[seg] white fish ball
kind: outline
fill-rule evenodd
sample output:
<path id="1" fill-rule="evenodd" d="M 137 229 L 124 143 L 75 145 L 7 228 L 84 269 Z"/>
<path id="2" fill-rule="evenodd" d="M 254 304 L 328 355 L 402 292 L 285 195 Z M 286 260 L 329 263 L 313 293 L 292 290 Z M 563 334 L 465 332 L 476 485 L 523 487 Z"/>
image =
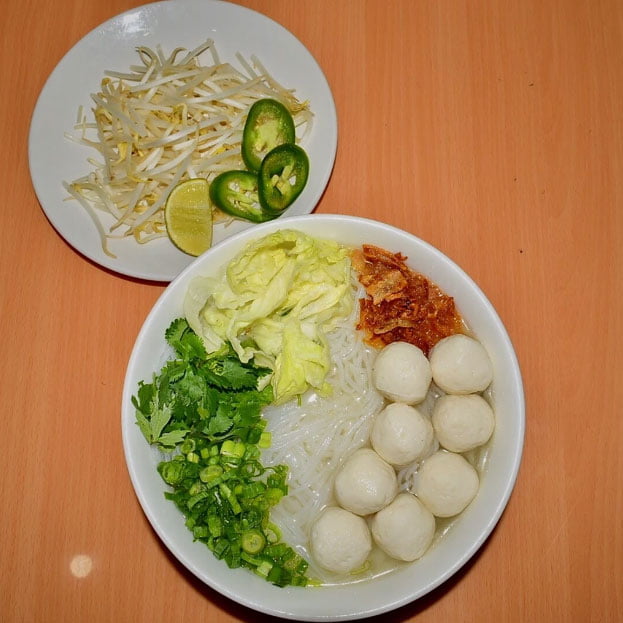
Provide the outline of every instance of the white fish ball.
<path id="1" fill-rule="evenodd" d="M 369 522 L 373 538 L 377 545 L 390 556 L 396 559 L 406 561 L 412 561 L 421 557 L 431 545 L 435 531 L 435 519 L 432 513 L 413 495 L 409 493 L 400 493 L 389 505 L 374 515 Z"/>
<path id="2" fill-rule="evenodd" d="M 328 570 L 337 573 L 347 573 L 359 568 L 364 564 L 372 548 L 372 541 L 369 528 L 366 521 L 361 517 L 341 508 L 335 507 L 328 507 L 321 513 L 312 526 L 310 536 L 310 547 L 313 557 L 319 565 Z"/>
<path id="3" fill-rule="evenodd" d="M 479 394 L 453 395 L 448 394 L 437 399 L 433 408 L 432 417 L 432 424 L 439 443 L 448 450 L 459 453 L 469 451 L 486 443 L 492 435 L 495 424 L 494 412 L 488 403 Z"/>
<path id="4" fill-rule="evenodd" d="M 462 455 L 441 450 L 425 460 L 419 470 L 415 487 L 415 493 L 432 514 L 438 517 L 450 517 L 456 515 L 464 510 L 477 494 L 479 487 L 479 479 L 476 471 Z"/>
<path id="5" fill-rule="evenodd" d="M 432 376 L 430 364 L 423 352 L 416 346 L 406 342 L 393 342 L 384 347 L 378 354 L 374 362 L 372 372 L 373 382 L 378 391 L 391 401 L 415 404 L 422 402 L 426 396 L 431 382 Z"/>
<path id="6" fill-rule="evenodd" d="M 374 451 L 368 448 L 363 448 L 354 452 L 345 462 L 336 475 L 334 489 L 336 498 L 340 506 L 358 515 L 367 515 L 378 511 L 389 503 L 396 496 L 398 489 L 398 484 L 396 474 L 393 468 Z"/>
<path id="7" fill-rule="evenodd" d="M 429 353 L 430 364 L 434 381 L 444 392 L 452 394 L 466 394 L 479 392 L 487 388 L 493 377 L 493 369 L 491 361 L 487 352 L 480 342 L 464 334 L 455 334 L 439 341 Z"/>
<path id="8" fill-rule="evenodd" d="M 401 467 L 423 458 L 430 451 L 434 437 L 433 427 L 430 419 L 416 408 L 405 403 L 390 403 L 375 417 L 370 436 L 371 446 L 387 462 L 397 467 Z"/>

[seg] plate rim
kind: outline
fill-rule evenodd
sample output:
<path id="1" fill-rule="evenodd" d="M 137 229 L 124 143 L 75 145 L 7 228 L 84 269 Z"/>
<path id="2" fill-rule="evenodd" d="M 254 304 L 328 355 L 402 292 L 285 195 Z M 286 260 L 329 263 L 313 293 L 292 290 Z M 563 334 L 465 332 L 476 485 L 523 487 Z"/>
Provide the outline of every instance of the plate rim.
<path id="1" fill-rule="evenodd" d="M 158 267 L 140 265 L 126 260 L 119 253 L 117 259 L 108 256 L 102 251 L 98 235 L 95 244 L 88 244 L 67 230 L 60 208 L 63 204 L 62 177 L 57 178 L 58 189 L 54 189 L 41 178 L 46 156 L 36 153 L 41 146 L 37 141 L 36 133 L 46 126 L 44 120 L 52 90 L 68 81 L 63 72 L 80 51 L 105 33 L 112 25 L 132 15 L 146 16 L 152 31 L 155 22 L 173 8 L 180 10 L 186 5 L 202 13 L 208 20 L 215 6 L 218 11 L 231 12 L 231 16 L 244 15 L 251 20 L 258 20 L 271 25 L 271 33 L 276 32 L 293 43 L 304 56 L 314 70 L 314 79 L 320 82 L 324 88 L 319 98 L 322 102 L 323 117 L 322 123 L 326 128 L 326 135 L 322 135 L 322 163 L 313 167 L 320 172 L 314 187 L 300 197 L 303 212 L 294 215 L 312 214 L 326 191 L 334 169 L 338 143 L 338 127 L 337 110 L 333 94 L 325 72 L 311 51 L 287 28 L 272 18 L 256 10 L 224 0 L 156 0 L 127 10 L 112 16 L 100 23 L 85 34 L 66 51 L 48 75 L 36 99 L 30 118 L 28 133 L 28 163 L 31 183 L 40 207 L 49 223 L 66 244 L 88 261 L 117 275 L 146 281 L 169 283 L 187 266 L 196 259 L 178 251 L 170 241 L 164 238 L 148 243 L 155 249 L 156 245 L 165 246 L 164 259 L 168 254 L 177 258 L 180 265 L 177 270 L 169 270 L 158 263 Z M 82 210 L 78 210 L 81 222 L 96 235 L 96 227 L 91 217 Z M 58 136 L 48 150 L 66 141 L 63 134 L 70 131 L 71 127 L 59 127 Z M 239 232 L 256 226 L 236 220 L 232 226 Z M 75 108 L 86 104 L 93 89 L 85 88 L 83 94 L 85 102 L 75 101 Z M 83 147 L 75 144 L 75 150 Z M 128 47 L 134 47 L 130 40 Z M 288 217 L 287 213 L 278 218 Z M 296 85 L 298 91 L 302 85 Z M 153 251 L 159 257 L 161 253 Z"/>

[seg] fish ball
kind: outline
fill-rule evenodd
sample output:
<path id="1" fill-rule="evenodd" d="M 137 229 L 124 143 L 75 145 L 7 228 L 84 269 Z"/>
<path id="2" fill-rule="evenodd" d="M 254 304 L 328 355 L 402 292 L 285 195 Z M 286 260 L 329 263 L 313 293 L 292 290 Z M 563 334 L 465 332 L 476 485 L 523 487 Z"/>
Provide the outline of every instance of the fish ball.
<path id="1" fill-rule="evenodd" d="M 419 471 L 415 488 L 415 493 L 432 514 L 438 517 L 450 517 L 462 512 L 477 494 L 479 487 L 479 479 L 476 470 L 469 464 L 465 458 L 458 454 L 441 450 L 437 452 L 424 461 Z"/>
<path id="2" fill-rule="evenodd" d="M 495 419 L 493 411 L 489 404 L 479 394 L 470 394 L 468 395 L 445 395 L 437 399 L 433 408 L 432 417 L 432 424 L 439 443 L 448 450 L 459 453 L 471 450 L 486 443 L 492 435 L 495 424 Z"/>
<path id="3" fill-rule="evenodd" d="M 375 417 L 370 436 L 372 447 L 387 462 L 397 467 L 405 466 L 417 460 L 421 460 L 429 452 L 433 442 L 434 434 L 430 419 L 414 407 L 403 403 L 390 403 Z"/>
<path id="4" fill-rule="evenodd" d="M 482 391 L 491 383 L 493 375 L 492 363 L 487 352 L 480 342 L 464 334 L 455 334 L 439 341 L 429 353 L 430 363 L 434 382 L 445 392 L 451 394 L 467 394 Z"/>
<path id="5" fill-rule="evenodd" d="M 432 377 L 430 363 L 422 351 L 416 346 L 406 342 L 393 342 L 384 347 L 378 354 L 374 362 L 372 372 L 373 382 L 378 391 L 391 401 L 415 404 L 422 402 L 426 396 Z"/>
<path id="6" fill-rule="evenodd" d="M 338 573 L 347 573 L 359 568 L 364 564 L 372 548 L 372 541 L 367 522 L 361 517 L 341 508 L 335 507 L 329 507 L 324 510 L 312 526 L 310 537 L 310 548 L 317 563 L 327 570 Z"/>
<path id="7" fill-rule="evenodd" d="M 435 519 L 432 513 L 413 495 L 409 493 L 400 493 L 389 505 L 374 515 L 369 522 L 373 538 L 377 545 L 390 556 L 398 560 L 411 561 L 418 559 L 425 553 L 431 544 L 435 533 Z"/>
<path id="8" fill-rule="evenodd" d="M 398 484 L 396 474 L 393 468 L 374 451 L 368 448 L 363 448 L 354 452 L 346 461 L 337 474 L 335 481 L 335 496 L 340 506 L 358 515 L 367 515 L 378 511 L 389 503 L 396 496 L 398 489 Z"/>

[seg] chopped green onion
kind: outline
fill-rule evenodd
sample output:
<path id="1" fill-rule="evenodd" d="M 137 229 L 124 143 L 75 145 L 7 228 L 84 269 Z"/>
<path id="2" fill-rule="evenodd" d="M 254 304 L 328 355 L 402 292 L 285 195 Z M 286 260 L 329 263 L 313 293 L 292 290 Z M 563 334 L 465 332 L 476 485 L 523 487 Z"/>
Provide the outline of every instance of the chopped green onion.
<path id="1" fill-rule="evenodd" d="M 249 554 L 257 554 L 263 550 L 266 543 L 266 538 L 262 532 L 256 529 L 252 529 L 242 534 L 241 541 L 241 546 L 244 551 Z"/>
<path id="2" fill-rule="evenodd" d="M 224 539 L 218 539 L 215 541 L 214 552 L 215 556 L 219 559 L 223 557 L 226 551 L 229 547 L 228 541 Z"/>
<path id="3" fill-rule="evenodd" d="M 208 536 L 209 532 L 208 528 L 206 526 L 200 525 L 202 526 L 194 526 L 193 531 L 193 535 L 195 539 L 197 539 L 204 538 Z"/>
<path id="4" fill-rule="evenodd" d="M 240 495 L 244 498 L 253 498 L 263 494 L 266 490 L 266 485 L 260 481 L 256 481 L 242 488 Z"/>
<path id="5" fill-rule="evenodd" d="M 271 505 L 276 505 L 281 499 L 284 495 L 284 491 L 282 489 L 274 488 L 269 488 L 266 493 L 266 497 Z"/>
<path id="6" fill-rule="evenodd" d="M 189 453 L 194 451 L 196 447 L 196 443 L 194 439 L 190 438 L 186 438 L 188 439 L 185 439 L 180 448 L 181 452 L 186 455 Z"/>
<path id="7" fill-rule="evenodd" d="M 243 442 L 239 442 L 227 439 L 229 440 L 224 441 L 221 447 L 220 454 L 224 456 L 240 459 L 244 456 L 246 446 Z"/>
<path id="8" fill-rule="evenodd" d="M 217 537 L 221 536 L 223 531 L 222 528 L 222 521 L 218 516 L 214 515 L 209 515 L 207 520 L 208 524 L 208 529 L 210 533 L 213 537 Z"/>
<path id="9" fill-rule="evenodd" d="M 272 401 L 272 388 L 257 391 L 257 378 L 251 363 L 241 371 L 241 365 L 229 347 L 207 357 L 201 342 L 184 320 L 174 321 L 167 331 L 167 338 L 179 358 L 167 363 L 151 384 L 143 384 L 134 403 L 137 409 L 137 422 L 149 442 L 159 445 L 159 440 L 178 439 L 176 451 L 166 448 L 174 456 L 158 465 L 158 472 L 171 489 L 164 492 L 165 498 L 173 502 L 185 516 L 185 525 L 197 539 L 231 568 L 246 567 L 278 586 L 305 586 L 311 582 L 306 576 L 307 562 L 282 540 L 281 530 L 270 521 L 270 510 L 287 492 L 288 467 L 284 465 L 264 467 L 261 462 L 261 448 L 270 444 L 270 434 L 264 430 L 266 423 L 261 414 L 261 408 Z M 247 390 L 227 385 L 227 378 L 220 376 L 216 385 L 212 379 L 227 368 L 250 375 Z M 206 388 L 203 397 L 199 396 L 201 386 Z"/>
<path id="10" fill-rule="evenodd" d="M 224 472 L 223 468 L 219 465 L 208 465 L 206 468 L 202 469 L 199 475 L 201 481 L 205 483 L 209 483 L 220 477 Z"/>
<path id="11" fill-rule="evenodd" d="M 189 495 L 193 496 L 203 491 L 204 491 L 205 488 L 201 482 L 194 482 L 190 487 L 188 491 Z"/>
<path id="12" fill-rule="evenodd" d="M 220 492 L 224 498 L 230 504 L 232 511 L 236 514 L 240 513 L 242 509 L 234 493 L 226 484 L 222 483 L 219 487 Z"/>
<path id="13" fill-rule="evenodd" d="M 178 461 L 161 462 L 158 467 L 158 470 L 161 476 L 166 483 L 173 486 L 177 484 L 181 481 L 183 474 L 183 464 Z"/>
<path id="14" fill-rule="evenodd" d="M 195 505 L 208 497 L 208 493 L 204 491 L 201 492 L 189 498 L 187 502 L 187 506 L 189 510 L 192 510 Z"/>
<path id="15" fill-rule="evenodd" d="M 279 585 L 281 581 L 283 570 L 281 567 L 276 566 L 272 566 L 267 576 L 267 580 L 275 584 Z"/>
<path id="16" fill-rule="evenodd" d="M 267 539 L 269 543 L 273 544 L 279 542 L 282 537 L 281 531 L 273 522 L 268 522 L 268 523 L 264 531 Z"/>
<path id="17" fill-rule="evenodd" d="M 262 561 L 255 570 L 257 574 L 268 579 L 269 574 L 273 567 L 273 564 L 268 561 Z"/>
<path id="18" fill-rule="evenodd" d="M 258 442 L 258 446 L 263 449 L 269 448 L 272 442 L 272 436 L 270 432 L 262 432 L 260 436 L 260 438 Z"/>

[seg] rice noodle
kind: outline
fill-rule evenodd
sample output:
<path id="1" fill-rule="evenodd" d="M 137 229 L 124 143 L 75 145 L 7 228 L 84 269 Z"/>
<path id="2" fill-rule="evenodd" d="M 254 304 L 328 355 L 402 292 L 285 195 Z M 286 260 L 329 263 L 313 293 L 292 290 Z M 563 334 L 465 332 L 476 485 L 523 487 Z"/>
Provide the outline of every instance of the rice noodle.
<path id="1" fill-rule="evenodd" d="M 328 335 L 333 367 L 326 380 L 333 386 L 332 396 L 320 398 L 314 391 L 304 395 L 301 404 L 294 400 L 277 407 L 271 406 L 264 409 L 268 432 L 272 431 L 272 447 L 263 451 L 262 460 L 265 465 L 288 464 L 290 468 L 289 493 L 271 513 L 271 518 L 282 530 L 284 539 L 310 560 L 306 547 L 310 526 L 322 508 L 331 502 L 334 475 L 339 465 L 353 452 L 367 443 L 373 417 L 383 406 L 384 400 L 371 383 L 371 366 L 375 353 L 374 349 L 365 345 L 355 327 L 359 311 L 358 305 L 354 305 L 351 315 Z"/>
<path id="2" fill-rule="evenodd" d="M 297 131 L 297 140 L 301 141 L 310 132 L 313 116 L 306 102 L 300 102 L 292 91 L 280 85 L 254 56 L 251 65 L 237 54 L 242 70 L 221 62 L 213 41 L 209 39 L 191 51 L 178 47 L 167 57 L 158 45 L 155 50 L 144 47 L 136 48 L 142 65 L 132 65 L 129 72 L 106 71 L 99 93 L 92 94 L 94 121 L 88 121 L 81 106 L 73 134 L 66 134 L 67 139 L 98 150 L 102 161 L 88 160 L 94 170 L 70 183 L 64 182 L 70 198 L 76 199 L 93 219 L 100 234 L 104 251 L 114 257 L 107 247 L 107 239 L 118 237 L 134 237 L 139 243 L 166 236 L 163 209 L 168 192 L 179 182 L 197 176 L 205 177 L 209 182 L 222 171 L 245 168 L 240 153 L 242 134 L 248 108 L 259 99 L 270 97 L 280 100 L 292 113 Z M 212 64 L 200 65 L 199 57 L 204 51 L 212 55 Z M 183 52 L 187 53 L 180 59 L 176 58 Z M 121 226 L 123 230 L 113 235 Z"/>

